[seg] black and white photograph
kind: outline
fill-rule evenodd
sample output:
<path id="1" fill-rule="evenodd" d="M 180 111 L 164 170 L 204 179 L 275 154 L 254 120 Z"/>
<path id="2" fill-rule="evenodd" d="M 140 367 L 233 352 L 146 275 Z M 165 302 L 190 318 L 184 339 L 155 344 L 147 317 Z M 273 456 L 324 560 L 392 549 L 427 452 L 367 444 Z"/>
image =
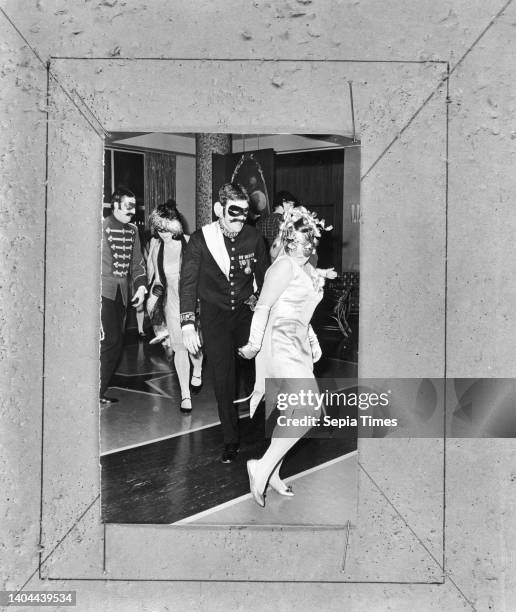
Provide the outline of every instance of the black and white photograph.
<path id="1" fill-rule="evenodd" d="M 148 523 L 178 525 L 345 525 L 357 516 L 357 427 L 349 427 L 346 435 L 312 438 L 298 427 L 265 433 L 265 383 L 266 379 L 315 379 L 357 378 L 358 369 L 359 289 L 359 188 L 360 142 L 342 135 L 148 134 L 113 134 L 105 151 L 103 213 L 102 258 L 102 295 L 100 359 L 100 415 L 102 486 L 102 520 L 108 523 Z M 215 220 L 195 229 L 201 211 Z M 292 417 L 305 415 L 306 409 L 291 406 Z M 207 188 L 205 202 L 195 195 Z M 256 193 L 264 194 L 263 206 L 257 202 Z M 312 417 L 325 409 L 313 406 Z M 268 148 L 248 150 L 261 142 Z M 167 149 L 153 149 L 156 142 Z"/>

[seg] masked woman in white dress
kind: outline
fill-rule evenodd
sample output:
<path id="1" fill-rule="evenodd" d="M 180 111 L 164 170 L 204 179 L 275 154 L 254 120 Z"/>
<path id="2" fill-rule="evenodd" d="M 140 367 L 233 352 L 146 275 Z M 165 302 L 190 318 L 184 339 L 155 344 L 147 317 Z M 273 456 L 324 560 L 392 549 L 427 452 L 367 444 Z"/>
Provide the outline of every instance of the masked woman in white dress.
<path id="1" fill-rule="evenodd" d="M 272 378 L 279 382 L 279 393 L 289 393 L 299 391 L 299 384 L 291 379 L 303 379 L 303 389 L 317 392 L 318 388 L 313 371 L 313 365 L 322 355 L 319 343 L 310 323 L 314 311 L 323 296 L 324 277 L 309 261 L 310 256 L 314 253 L 321 234 L 325 229 L 324 222 L 303 207 L 297 207 L 285 213 L 280 232 L 282 252 L 268 269 L 253 318 L 248 343 L 239 349 L 240 356 L 250 359 L 256 356 L 256 382 L 250 405 L 251 417 L 264 394 L 266 378 Z M 263 507 L 265 503 L 265 492 L 268 485 L 282 495 L 293 495 L 292 490 L 281 479 L 279 474 L 283 458 L 289 450 L 311 427 L 286 428 L 276 425 L 269 447 L 261 459 L 247 461 L 251 492 L 256 502 Z M 290 406 L 282 413 L 288 417 L 310 415 L 318 416 L 316 405 Z"/>
<path id="2" fill-rule="evenodd" d="M 189 237 L 184 234 L 182 218 L 172 199 L 154 209 L 149 218 L 151 230 L 154 236 L 151 240 L 147 265 L 147 273 L 151 288 L 147 304 L 147 310 L 156 330 L 157 340 L 162 341 L 169 357 L 173 359 L 181 391 L 181 412 L 190 413 L 192 409 L 190 390 L 198 391 L 202 385 L 202 368 L 203 356 L 201 350 L 195 355 L 190 355 L 183 343 L 179 315 L 179 278 L 182 254 Z M 190 360 L 193 367 L 192 376 L 190 381 Z"/>

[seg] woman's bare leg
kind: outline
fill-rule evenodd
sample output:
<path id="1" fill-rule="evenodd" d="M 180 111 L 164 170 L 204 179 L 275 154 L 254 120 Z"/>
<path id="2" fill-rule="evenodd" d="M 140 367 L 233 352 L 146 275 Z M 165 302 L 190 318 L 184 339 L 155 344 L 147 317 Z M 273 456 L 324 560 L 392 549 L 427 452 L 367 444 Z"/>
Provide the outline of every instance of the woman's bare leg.
<path id="1" fill-rule="evenodd" d="M 203 354 L 201 349 L 196 355 L 189 354 L 190 359 L 193 367 L 192 376 L 199 378 L 201 378 L 202 374 Z"/>
<path id="2" fill-rule="evenodd" d="M 136 317 L 138 330 L 139 334 L 143 334 L 144 332 L 144 318 L 145 314 L 143 306 L 142 307 L 137 309 L 136 312 Z"/>
<path id="3" fill-rule="evenodd" d="M 281 479 L 279 472 L 283 462 L 282 458 L 274 469 L 269 479 L 269 484 L 277 490 L 287 489 L 288 485 Z"/>
<path id="4" fill-rule="evenodd" d="M 174 345 L 174 364 L 179 381 L 181 392 L 181 399 L 190 398 L 189 378 L 190 372 L 190 362 L 187 351 L 183 346 L 182 348 Z"/>
<path id="5" fill-rule="evenodd" d="M 279 437 L 273 437 L 269 447 L 262 457 L 254 465 L 254 477 L 257 490 L 261 492 L 265 491 L 266 486 L 271 476 L 276 469 L 278 470 L 286 454 L 296 443 L 310 428 L 296 428 L 297 437 L 293 438 Z"/>

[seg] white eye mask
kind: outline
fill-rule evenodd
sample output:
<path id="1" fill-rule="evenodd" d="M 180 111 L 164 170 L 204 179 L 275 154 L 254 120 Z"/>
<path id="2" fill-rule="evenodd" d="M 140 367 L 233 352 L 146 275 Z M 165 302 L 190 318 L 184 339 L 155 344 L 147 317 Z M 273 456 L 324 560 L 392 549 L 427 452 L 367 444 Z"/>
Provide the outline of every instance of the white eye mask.
<path id="1" fill-rule="evenodd" d="M 123 201 L 119 203 L 115 204 L 113 211 L 114 216 L 122 223 L 128 223 L 136 213 L 136 207 L 135 203 Z"/>

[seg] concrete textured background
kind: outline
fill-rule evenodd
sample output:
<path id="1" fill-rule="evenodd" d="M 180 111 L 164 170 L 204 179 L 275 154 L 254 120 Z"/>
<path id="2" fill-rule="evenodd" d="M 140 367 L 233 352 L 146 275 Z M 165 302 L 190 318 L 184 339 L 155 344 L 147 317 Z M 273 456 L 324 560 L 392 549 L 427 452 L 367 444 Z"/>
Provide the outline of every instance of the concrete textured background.
<path id="1" fill-rule="evenodd" d="M 98 518 L 96 371 L 99 236 L 93 199 L 100 202 L 100 140 L 98 126 L 80 102 L 82 97 L 107 129 L 350 132 L 345 96 L 348 78 L 354 79 L 358 132 L 362 142 L 361 370 L 364 376 L 514 376 L 516 356 L 514 349 L 515 314 L 516 58 L 512 45 L 516 27 L 516 2 L 421 0 L 413 2 L 282 0 L 278 1 L 127 2 L 122 0 L 0 2 L 2 312 L 1 315 L 2 412 L 1 588 L 77 589 L 79 610 L 516 610 L 515 532 L 516 468 L 512 440 L 449 440 L 446 445 L 447 499 L 446 499 L 444 584 L 427 584 L 442 581 L 442 441 L 364 441 L 360 449 L 360 520 L 350 539 L 350 563 L 339 573 L 337 550 L 327 543 L 327 535 L 278 532 L 195 532 L 110 526 L 108 558 L 117 560 L 103 575 L 102 531 Z M 365 59 L 372 63 L 184 62 L 182 67 L 164 60 L 158 70 L 144 70 L 138 58 Z M 449 99 L 448 261 L 445 270 L 445 64 L 374 63 L 374 60 L 450 62 Z M 214 577 L 222 582 L 203 582 L 191 558 L 180 559 L 193 549 L 199 558 L 212 552 L 219 565 L 202 569 L 202 577 Z M 226 579 L 352 580 L 353 584 L 223 582 Z M 47 124 L 47 62 L 50 58 L 106 58 L 103 62 L 53 59 Z M 194 582 L 132 582 L 123 578 L 167 578 L 171 571 Z M 43 498 L 41 502 L 42 431 L 45 432 Z M 45 216 L 48 126 L 48 208 Z M 45 422 L 42 421 L 42 379 L 44 374 Z M 147 106 L 142 110 L 142 91 L 147 90 Z"/>

